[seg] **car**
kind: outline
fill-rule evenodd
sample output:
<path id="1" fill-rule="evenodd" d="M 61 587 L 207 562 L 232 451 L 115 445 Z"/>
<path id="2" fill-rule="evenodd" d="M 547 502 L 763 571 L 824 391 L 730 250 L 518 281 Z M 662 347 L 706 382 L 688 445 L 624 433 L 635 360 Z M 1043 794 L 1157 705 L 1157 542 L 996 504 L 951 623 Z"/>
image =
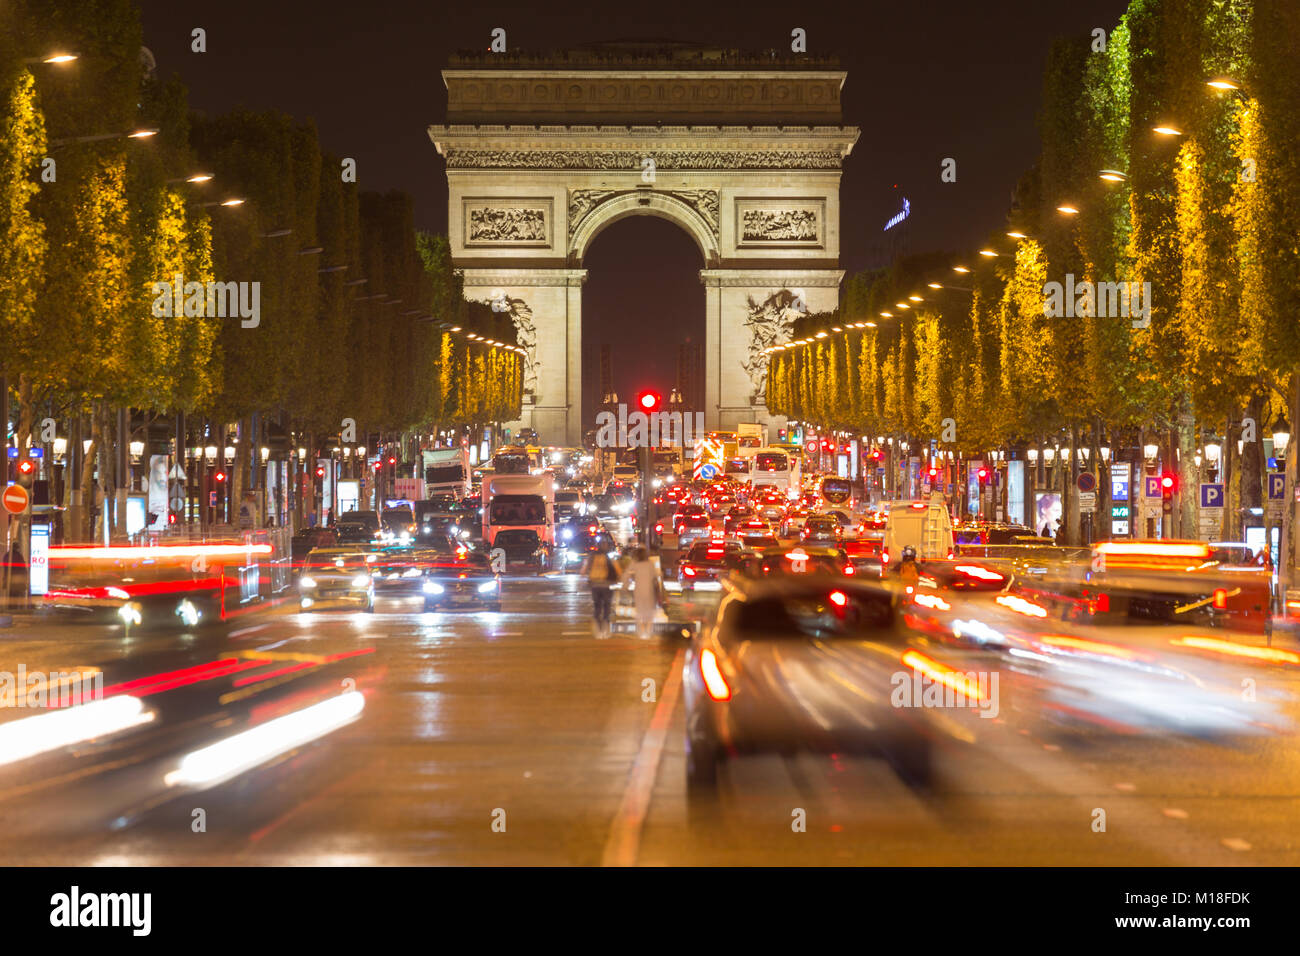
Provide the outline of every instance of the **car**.
<path id="1" fill-rule="evenodd" d="M 728 534 L 738 540 L 745 536 L 754 536 L 759 535 L 775 537 L 771 535 L 771 526 L 761 518 L 755 516 L 741 520 L 732 527 Z"/>
<path id="2" fill-rule="evenodd" d="M 729 493 L 716 493 L 707 497 L 707 502 L 705 506 L 709 513 L 710 517 L 718 517 L 724 515 L 735 503 L 735 497 Z"/>
<path id="3" fill-rule="evenodd" d="M 803 525 L 811 513 L 807 508 L 797 507 L 789 510 L 781 522 L 779 528 L 779 537 L 786 538 L 798 537 Z"/>
<path id="4" fill-rule="evenodd" d="M 684 593 L 695 590 L 720 590 L 722 578 L 734 572 L 742 572 L 744 568 L 744 554 L 738 542 L 730 541 L 710 541 L 694 543 L 678 563 L 678 581 Z"/>
<path id="5" fill-rule="evenodd" d="M 756 512 L 759 517 L 771 522 L 780 522 L 786 517 L 786 505 L 781 499 L 768 497 L 760 500 L 756 506 Z"/>
<path id="6" fill-rule="evenodd" d="M 556 538 L 557 542 L 554 553 L 554 566 L 561 571 L 581 567 L 588 557 L 597 551 L 614 552 L 617 546 L 612 536 L 597 522 L 584 519 L 568 521 L 557 527 Z"/>
<path id="7" fill-rule="evenodd" d="M 297 582 L 301 610 L 317 611 L 340 607 L 360 606 L 366 612 L 373 612 L 375 595 L 373 569 L 378 557 L 374 551 L 363 551 L 346 546 L 315 549 L 308 554 Z"/>
<path id="8" fill-rule="evenodd" d="M 737 540 L 743 549 L 760 554 L 771 549 L 780 549 L 780 541 L 769 532 L 752 533 L 743 529 L 737 534 Z"/>
<path id="9" fill-rule="evenodd" d="M 338 544 L 339 535 L 336 527 L 316 527 L 304 529 L 291 537 L 291 561 L 294 573 L 299 573 L 308 555 L 312 550 L 331 547 Z"/>
<path id="10" fill-rule="evenodd" d="M 385 509 L 382 514 L 382 520 L 387 529 L 389 543 L 408 545 L 417 537 L 417 525 L 414 513 L 410 507 L 402 507 Z"/>
<path id="11" fill-rule="evenodd" d="M 585 499 L 581 492 L 576 490 L 560 490 L 555 492 L 554 512 L 556 521 L 584 517 L 586 513 L 586 504 Z"/>
<path id="12" fill-rule="evenodd" d="M 838 546 L 800 545 L 765 551 L 759 561 L 747 568 L 747 572 L 753 577 L 769 577 L 814 575 L 830 575 L 840 577 L 852 577 L 859 573 L 846 552 Z"/>
<path id="13" fill-rule="evenodd" d="M 883 549 L 884 536 L 882 531 L 864 531 L 859 528 L 858 534 L 845 540 L 842 545 L 858 572 L 867 571 L 879 576 L 881 569 L 880 555 Z"/>
<path id="14" fill-rule="evenodd" d="M 459 551 L 466 552 L 466 545 L 447 540 L 434 541 L 422 546 L 392 546 L 375 551 L 372 570 L 376 591 L 387 595 L 398 594 L 418 594 L 421 582 L 426 570 L 431 564 Z"/>
<path id="15" fill-rule="evenodd" d="M 544 541 L 536 530 L 527 528 L 504 528 L 497 533 L 488 552 L 493 555 L 500 554 L 504 561 L 504 567 L 535 571 L 539 573 L 550 569 L 552 561 L 552 547 Z"/>
<path id="16" fill-rule="evenodd" d="M 724 519 L 723 526 L 724 534 L 731 534 L 738 528 L 741 523 L 757 517 L 753 508 L 741 505 L 734 505 L 729 510 Z"/>
<path id="17" fill-rule="evenodd" d="M 427 566 L 420 585 L 425 611 L 478 607 L 493 611 L 501 611 L 502 584 L 500 575 L 493 572 L 489 556 L 481 552 L 460 548 L 448 554 L 440 555 Z"/>
<path id="18" fill-rule="evenodd" d="M 712 808 L 718 793 L 718 771 L 725 763 L 750 755 L 807 752 L 883 755 L 910 786 L 928 786 L 932 776 L 932 740 L 923 708 L 895 706 L 895 678 L 910 641 L 895 592 L 876 583 L 813 576 L 747 581 L 729 588 L 722 598 L 715 619 L 697 631 L 685 655 L 682 674 L 685 715 L 687 797 L 692 808 Z"/>
<path id="19" fill-rule="evenodd" d="M 837 543 L 842 539 L 843 533 L 841 524 L 832 516 L 823 514 L 809 515 L 799 530 L 799 537 L 802 542 L 811 543 Z"/>
<path id="20" fill-rule="evenodd" d="M 387 529 L 376 511 L 351 511 L 337 517 L 335 524 L 339 545 L 356 545 L 382 542 Z"/>

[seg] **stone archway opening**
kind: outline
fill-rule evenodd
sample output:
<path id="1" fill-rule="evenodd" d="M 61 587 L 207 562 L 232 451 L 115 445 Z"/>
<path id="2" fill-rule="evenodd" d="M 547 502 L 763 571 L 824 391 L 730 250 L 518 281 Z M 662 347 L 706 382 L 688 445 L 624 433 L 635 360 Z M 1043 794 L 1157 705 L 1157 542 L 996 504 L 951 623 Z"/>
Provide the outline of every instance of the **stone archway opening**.
<path id="1" fill-rule="evenodd" d="M 668 398 L 674 386 L 681 390 L 684 410 L 703 411 L 704 385 L 705 294 L 699 276 L 706 263 L 697 244 L 679 223 L 650 215 L 624 217 L 606 226 L 589 246 L 582 263 L 587 275 L 582 297 L 583 368 L 582 372 L 583 428 L 591 429 L 608 387 L 630 406 L 639 390 L 652 387 Z"/>

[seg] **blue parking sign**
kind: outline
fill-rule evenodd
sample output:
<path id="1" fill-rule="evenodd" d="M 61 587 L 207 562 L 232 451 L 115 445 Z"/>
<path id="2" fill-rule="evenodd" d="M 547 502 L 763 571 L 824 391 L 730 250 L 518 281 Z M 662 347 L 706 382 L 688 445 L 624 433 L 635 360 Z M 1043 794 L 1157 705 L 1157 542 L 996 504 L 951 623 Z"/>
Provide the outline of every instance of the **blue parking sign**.
<path id="1" fill-rule="evenodd" d="M 1200 488 L 1200 504 L 1202 508 L 1223 508 L 1225 503 L 1223 483 L 1201 483 Z"/>
<path id="2" fill-rule="evenodd" d="M 1282 500 L 1285 496 L 1285 473 L 1272 473 L 1268 475 L 1268 496 L 1270 500 Z"/>
<path id="3" fill-rule="evenodd" d="M 1156 499 L 1162 498 L 1162 490 L 1160 484 L 1160 476 L 1149 476 L 1144 476 L 1145 498 Z"/>

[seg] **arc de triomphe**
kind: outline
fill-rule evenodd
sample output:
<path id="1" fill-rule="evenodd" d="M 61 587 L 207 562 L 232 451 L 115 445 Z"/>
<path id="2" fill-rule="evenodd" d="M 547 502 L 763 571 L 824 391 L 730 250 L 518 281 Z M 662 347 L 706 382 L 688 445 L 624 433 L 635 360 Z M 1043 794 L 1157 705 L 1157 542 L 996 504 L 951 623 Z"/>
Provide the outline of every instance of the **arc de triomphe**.
<path id="1" fill-rule="evenodd" d="M 700 274 L 706 297 L 705 408 L 709 428 L 732 428 L 743 420 L 775 423 L 764 406 L 766 362 L 760 350 L 788 338 L 788 323 L 797 310 L 824 311 L 837 306 L 839 283 L 839 186 L 842 162 L 858 139 L 859 129 L 840 125 L 843 72 L 832 62 L 657 46 L 654 50 L 609 48 L 529 57 L 482 54 L 456 58 L 442 74 L 448 91 L 448 124 L 429 127 L 429 135 L 446 162 L 449 191 L 449 236 L 455 265 L 464 271 L 467 296 L 511 309 L 528 352 L 523 418 L 549 444 L 580 445 L 583 434 L 581 390 L 581 293 L 585 252 L 603 228 L 628 215 L 655 215 L 679 224 L 700 247 L 705 266 Z"/>

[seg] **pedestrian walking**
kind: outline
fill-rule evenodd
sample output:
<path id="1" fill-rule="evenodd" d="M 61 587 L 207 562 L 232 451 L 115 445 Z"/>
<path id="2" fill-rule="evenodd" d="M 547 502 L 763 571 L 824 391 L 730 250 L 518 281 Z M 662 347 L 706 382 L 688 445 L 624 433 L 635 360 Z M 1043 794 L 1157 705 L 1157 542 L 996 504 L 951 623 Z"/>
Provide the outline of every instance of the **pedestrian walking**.
<path id="1" fill-rule="evenodd" d="M 585 570 L 593 601 L 593 635 L 598 639 L 609 638 L 612 595 L 612 586 L 620 580 L 619 570 L 606 552 L 597 549 L 587 560 Z"/>
<path id="2" fill-rule="evenodd" d="M 654 617 L 660 602 L 659 596 L 661 588 L 658 569 L 650 559 L 646 548 L 638 546 L 634 551 L 632 563 L 629 568 L 628 576 L 633 584 L 637 631 L 641 639 L 648 640 L 653 637 Z"/>

